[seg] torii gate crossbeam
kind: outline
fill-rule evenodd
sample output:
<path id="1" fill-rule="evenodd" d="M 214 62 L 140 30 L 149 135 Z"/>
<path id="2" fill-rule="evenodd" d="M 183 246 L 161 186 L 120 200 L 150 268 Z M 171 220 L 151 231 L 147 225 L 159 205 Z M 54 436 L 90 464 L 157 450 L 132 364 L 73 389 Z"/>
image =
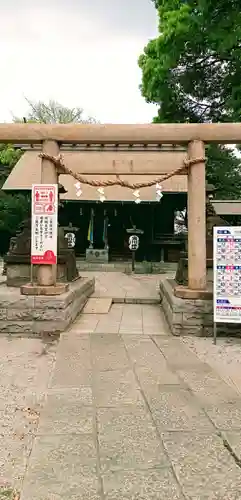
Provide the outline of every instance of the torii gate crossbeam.
<path id="1" fill-rule="evenodd" d="M 45 140 L 52 140 L 59 142 L 75 144 L 75 143 L 104 144 L 159 144 L 163 143 L 170 144 L 187 144 L 191 141 L 198 140 L 208 143 L 232 144 L 241 143 L 241 123 L 191 124 L 150 124 L 144 125 L 80 124 L 28 124 L 0 124 L 0 143 L 8 143 L 23 144 L 40 143 Z"/>

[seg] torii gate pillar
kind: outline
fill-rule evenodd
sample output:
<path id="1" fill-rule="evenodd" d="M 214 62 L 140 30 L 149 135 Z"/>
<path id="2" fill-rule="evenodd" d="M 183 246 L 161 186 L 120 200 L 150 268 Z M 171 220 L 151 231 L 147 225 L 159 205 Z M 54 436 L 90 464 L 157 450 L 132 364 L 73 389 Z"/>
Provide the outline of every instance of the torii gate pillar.
<path id="1" fill-rule="evenodd" d="M 189 143 L 188 150 L 189 159 L 202 158 L 204 160 L 196 163 L 189 168 L 188 177 L 188 288 L 192 290 L 206 290 L 206 193 L 205 170 L 205 146 L 203 142 L 197 140 Z"/>
<path id="2" fill-rule="evenodd" d="M 56 285 L 56 266 L 48 265 L 38 265 L 37 282 L 38 286 L 51 286 Z M 52 162 L 43 158 L 42 157 L 41 172 L 41 184 L 58 184 L 58 176 L 56 168 Z M 60 151 L 57 141 L 47 140 L 43 141 L 42 150 L 43 153 L 56 157 L 58 156 Z"/>
<path id="3" fill-rule="evenodd" d="M 194 163 L 189 166 L 188 177 L 188 286 L 176 286 L 174 293 L 176 296 L 184 299 L 193 299 L 206 298 L 208 293 L 207 287 L 206 254 L 206 193 L 205 170 L 205 145 L 203 141 L 195 140 L 188 143 L 188 155 L 190 160 L 195 160 L 200 159 L 200 161 Z"/>

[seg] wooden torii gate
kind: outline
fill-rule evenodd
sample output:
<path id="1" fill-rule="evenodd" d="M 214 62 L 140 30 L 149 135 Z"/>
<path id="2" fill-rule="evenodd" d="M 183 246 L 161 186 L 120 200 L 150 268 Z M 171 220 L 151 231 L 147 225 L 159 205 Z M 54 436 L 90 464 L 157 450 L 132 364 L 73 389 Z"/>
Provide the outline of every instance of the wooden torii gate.
<path id="1" fill-rule="evenodd" d="M 59 157 L 61 143 L 80 144 L 145 144 L 169 144 L 186 145 L 188 149 L 188 157 L 191 162 L 187 172 L 188 178 L 188 286 L 185 295 L 188 299 L 188 290 L 193 298 L 206 290 L 206 228 L 205 203 L 206 199 L 205 186 L 205 143 L 211 143 L 234 144 L 241 143 L 241 123 L 227 123 L 223 124 L 165 124 L 131 125 L 69 124 L 0 124 L 0 143 L 29 144 L 42 144 L 42 153 L 50 156 Z M 58 173 L 54 162 L 42 157 L 42 173 L 41 180 L 43 184 L 53 183 L 58 184 Z M 51 266 L 40 266 L 38 284 L 47 287 L 54 284 L 54 271 Z M 141 174 L 137 170 L 135 174 Z"/>

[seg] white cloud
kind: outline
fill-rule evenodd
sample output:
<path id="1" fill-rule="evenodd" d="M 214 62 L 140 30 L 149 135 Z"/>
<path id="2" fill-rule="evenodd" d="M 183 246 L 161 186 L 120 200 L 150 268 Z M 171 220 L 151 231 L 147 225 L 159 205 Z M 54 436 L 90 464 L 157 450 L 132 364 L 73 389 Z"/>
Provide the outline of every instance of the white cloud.
<path id="1" fill-rule="evenodd" d="M 102 4 L 108 8 L 101 17 L 100 2 L 86 0 L 69 2 L 53 0 L 48 3 L 44 1 L 35 3 L 28 0 L 11 0 L 1 10 L 1 27 L 0 38 L 1 54 L 0 105 L 0 121 L 11 120 L 11 113 L 22 116 L 27 111 L 24 96 L 34 100 L 44 100 L 55 99 L 67 106 L 82 106 L 87 113 L 106 123 L 133 123 L 150 121 L 155 113 L 154 106 L 146 104 L 138 89 L 141 79 L 141 74 L 136 61 L 149 37 L 155 36 L 156 28 L 155 12 L 149 0 L 141 0 L 146 10 L 141 18 L 140 11 L 140 2 L 133 1 L 132 10 L 128 12 L 128 0 L 112 0 L 111 4 L 127 9 L 119 16 L 116 10 L 110 16 L 109 0 L 102 0 Z M 130 22 L 128 31 L 126 22 Z M 134 14 L 136 4 L 136 19 Z M 92 10 L 94 3 L 96 10 Z"/>

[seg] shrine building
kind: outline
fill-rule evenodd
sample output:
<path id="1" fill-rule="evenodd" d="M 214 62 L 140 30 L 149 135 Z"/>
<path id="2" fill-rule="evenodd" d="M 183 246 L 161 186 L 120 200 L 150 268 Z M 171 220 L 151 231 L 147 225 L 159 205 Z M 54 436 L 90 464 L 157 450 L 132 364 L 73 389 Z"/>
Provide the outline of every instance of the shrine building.
<path id="1" fill-rule="evenodd" d="M 63 187 L 65 192 L 60 194 L 59 224 L 67 229 L 72 225 L 76 231 L 75 251 L 77 256 L 86 259 L 86 250 L 92 245 L 93 251 L 108 248 L 108 260 L 126 260 L 130 258 L 130 252 L 128 246 L 128 229 L 135 227 L 143 232 L 140 238 L 140 245 L 136 255 L 137 260 L 157 262 L 161 260 L 177 262 L 184 244 L 183 237 L 174 230 L 176 212 L 186 208 L 187 200 L 187 176 L 182 174 L 173 176 L 161 183 L 163 196 L 159 202 L 156 198 L 156 186 L 139 189 L 141 203 L 137 203 L 132 189 L 118 186 L 105 187 L 104 191 L 105 201 L 100 201 L 101 196 L 97 188 L 82 183 L 81 188 L 76 187 L 76 181 L 72 176 L 60 174 L 59 182 Z M 80 173 L 89 179 L 103 180 L 115 178 L 120 172 L 120 177 L 134 183 L 154 179 L 161 175 L 168 174 L 182 166 L 187 155 L 185 147 L 166 145 L 98 145 L 83 144 L 74 146 L 62 144 L 60 150 L 65 165 L 75 173 Z M 23 154 L 3 186 L 3 191 L 30 193 L 33 184 L 41 184 L 41 172 L 40 145 L 30 147 L 22 146 Z M 90 242 L 90 221 L 92 224 Z"/>

